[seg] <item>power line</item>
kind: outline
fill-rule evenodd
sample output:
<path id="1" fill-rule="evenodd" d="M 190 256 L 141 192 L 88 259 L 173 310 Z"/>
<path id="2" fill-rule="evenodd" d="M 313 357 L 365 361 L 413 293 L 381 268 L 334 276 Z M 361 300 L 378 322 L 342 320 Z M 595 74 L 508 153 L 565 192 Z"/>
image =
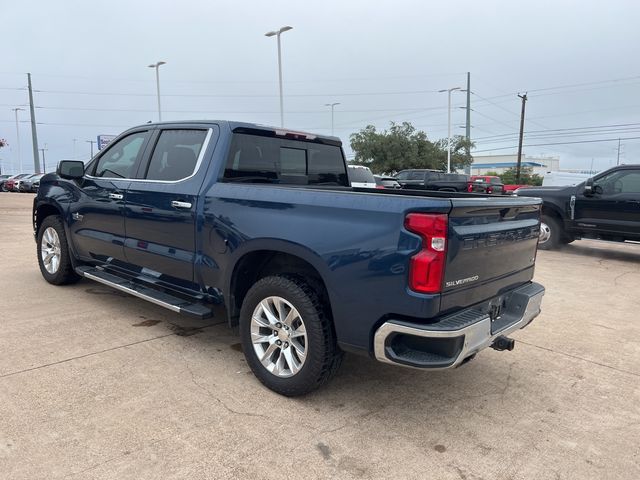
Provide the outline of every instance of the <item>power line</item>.
<path id="1" fill-rule="evenodd" d="M 432 93 L 437 93 L 437 90 L 415 90 L 412 91 L 374 92 L 325 93 L 301 94 L 287 94 L 287 97 L 332 97 L 365 96 L 404 95 L 408 95 Z M 155 94 L 147 93 L 102 92 L 78 91 L 48 90 L 36 90 L 37 93 L 71 95 L 116 96 L 139 97 L 155 97 Z M 273 94 L 169 94 L 163 93 L 162 97 L 179 97 L 202 98 L 271 98 L 280 96 Z"/>
<path id="2" fill-rule="evenodd" d="M 623 140 L 633 140 L 640 139 L 640 135 L 635 137 L 620 137 L 601 139 L 587 140 L 567 142 L 546 143 L 534 144 L 528 144 L 522 146 L 524 147 L 547 146 L 554 145 L 580 144 L 605 142 Z M 503 150 L 517 148 L 518 146 L 516 145 L 514 146 L 493 148 L 489 149 L 479 150 L 475 150 L 474 153 L 478 153 L 497 150 Z"/>

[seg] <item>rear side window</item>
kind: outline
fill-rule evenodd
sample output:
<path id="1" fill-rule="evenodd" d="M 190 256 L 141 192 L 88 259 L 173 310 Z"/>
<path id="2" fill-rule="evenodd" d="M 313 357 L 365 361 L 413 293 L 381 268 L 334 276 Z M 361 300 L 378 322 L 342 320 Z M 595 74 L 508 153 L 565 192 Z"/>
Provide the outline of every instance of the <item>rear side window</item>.
<path id="1" fill-rule="evenodd" d="M 197 166 L 197 160 L 207 134 L 206 130 L 197 130 L 163 130 L 160 135 L 155 147 L 144 178 L 149 180 L 176 181 L 189 177 L 194 173 Z"/>
<path id="2" fill-rule="evenodd" d="M 348 186 L 346 169 L 341 149 L 337 146 L 239 133 L 234 134 L 225 170 L 223 179 L 230 182 L 257 183 L 271 183 L 297 185 L 331 185 Z"/>
<path id="3" fill-rule="evenodd" d="M 411 180 L 423 180 L 425 177 L 425 173 L 420 171 L 415 171 L 411 172 L 408 179 Z M 428 173 L 426 178 L 430 179 L 430 173 Z"/>

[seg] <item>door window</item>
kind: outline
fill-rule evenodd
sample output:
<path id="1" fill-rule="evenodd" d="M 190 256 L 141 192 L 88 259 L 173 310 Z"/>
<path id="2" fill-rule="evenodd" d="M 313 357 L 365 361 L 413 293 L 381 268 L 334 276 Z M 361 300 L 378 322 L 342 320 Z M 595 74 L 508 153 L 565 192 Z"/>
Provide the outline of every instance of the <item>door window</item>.
<path id="1" fill-rule="evenodd" d="M 149 180 L 174 181 L 182 180 L 194 174 L 197 166 L 197 160 L 207 134 L 207 130 L 163 130 L 157 142 L 146 172 L 145 178 Z"/>
<path id="2" fill-rule="evenodd" d="M 618 170 L 600 178 L 593 184 L 601 187 L 604 195 L 611 195 L 623 193 L 640 193 L 640 170 Z"/>
<path id="3" fill-rule="evenodd" d="M 136 161 L 141 153 L 147 136 L 147 132 L 138 132 L 128 136 L 109 146 L 108 150 L 100 157 L 96 165 L 95 174 L 96 177 L 114 178 L 132 178 L 134 175 L 134 169 Z"/>

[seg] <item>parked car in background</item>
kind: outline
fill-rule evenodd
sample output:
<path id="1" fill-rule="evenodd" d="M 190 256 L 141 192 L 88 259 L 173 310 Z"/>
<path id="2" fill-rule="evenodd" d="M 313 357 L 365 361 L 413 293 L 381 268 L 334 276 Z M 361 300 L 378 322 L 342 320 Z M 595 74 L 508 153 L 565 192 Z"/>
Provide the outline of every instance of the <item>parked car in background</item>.
<path id="1" fill-rule="evenodd" d="M 348 165 L 348 175 L 351 187 L 368 188 L 376 188 L 377 185 L 373 174 L 369 168 L 365 166 L 357 165 Z"/>
<path id="2" fill-rule="evenodd" d="M 547 172 L 544 176 L 542 186 L 567 186 L 576 185 L 585 181 L 592 175 L 588 174 L 565 172 Z"/>
<path id="3" fill-rule="evenodd" d="M 423 169 L 412 169 L 399 172 L 395 177 L 404 189 L 419 189 L 435 191 L 462 192 L 468 192 L 469 176 L 465 174 L 447 173 L 435 170 Z"/>
<path id="4" fill-rule="evenodd" d="M 11 175 L 0 175 L 0 191 L 5 191 L 4 186 L 6 180 L 12 177 Z"/>
<path id="5" fill-rule="evenodd" d="M 20 181 L 19 188 L 19 192 L 36 192 L 38 188 L 40 179 L 45 175 L 41 173 L 37 173 L 39 174 L 34 174 L 25 178 Z"/>
<path id="6" fill-rule="evenodd" d="M 385 189 L 383 188 L 392 189 L 398 189 L 403 188 L 394 177 L 377 175 L 373 175 L 376 183 L 376 188 Z"/>
<path id="7" fill-rule="evenodd" d="M 592 238 L 613 241 L 640 241 L 640 164 L 613 167 L 577 185 L 553 187 L 538 187 L 522 188 L 517 191 L 518 197 L 537 197 L 543 200 L 540 231 L 539 248 L 547 250 L 556 248 L 582 238 Z"/>
<path id="8" fill-rule="evenodd" d="M 6 180 L 4 184 L 4 191 L 18 191 L 19 186 L 20 182 L 22 179 L 32 174 L 24 173 L 22 174 L 16 175 Z"/>
<path id="9" fill-rule="evenodd" d="M 507 184 L 503 185 L 503 193 L 506 194 L 516 194 L 517 190 L 524 188 L 534 187 L 536 186 L 521 184 Z"/>
<path id="10" fill-rule="evenodd" d="M 504 194 L 504 186 L 499 176 L 475 175 L 471 177 L 470 182 L 468 187 L 468 191 L 473 193 L 496 194 Z"/>

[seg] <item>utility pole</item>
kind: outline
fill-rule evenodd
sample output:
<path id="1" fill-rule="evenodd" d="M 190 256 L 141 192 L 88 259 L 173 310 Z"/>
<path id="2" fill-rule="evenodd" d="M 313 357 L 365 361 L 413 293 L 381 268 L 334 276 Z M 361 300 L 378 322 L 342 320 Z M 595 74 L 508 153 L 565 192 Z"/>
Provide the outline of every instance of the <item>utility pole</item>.
<path id="1" fill-rule="evenodd" d="M 617 156 L 617 160 L 616 165 L 619 165 L 620 157 L 620 150 L 621 144 L 621 140 L 619 137 L 618 141 Z"/>
<path id="2" fill-rule="evenodd" d="M 28 89 L 30 108 L 32 138 L 34 170 L 35 173 L 41 173 L 40 170 L 37 134 L 36 127 L 35 113 L 35 109 L 33 99 L 32 87 L 31 78 L 31 74 L 27 72 L 28 82 Z"/>
<path id="3" fill-rule="evenodd" d="M 12 109 L 11 109 L 15 114 L 16 131 L 17 145 L 17 153 L 19 168 L 19 172 L 22 173 L 23 169 L 21 154 L 20 136 L 19 131 L 18 111 L 24 111 L 24 109 L 17 107 Z"/>
<path id="4" fill-rule="evenodd" d="M 42 173 L 46 173 L 46 168 L 45 153 L 48 149 L 46 148 L 47 146 L 46 142 L 44 148 L 40 149 L 39 149 L 42 153 L 43 170 Z"/>
<path id="5" fill-rule="evenodd" d="M 91 140 L 87 140 L 86 142 L 91 144 L 91 158 L 93 158 L 94 154 L 94 150 L 93 146 L 96 142 Z"/>
<path id="6" fill-rule="evenodd" d="M 466 123 L 465 127 L 466 131 L 466 139 L 469 144 L 471 135 L 471 104 L 470 97 L 471 93 L 470 86 L 470 72 L 467 72 L 466 102 Z M 470 174 L 471 172 L 471 167 L 469 164 L 465 169 L 465 173 Z M 470 152 L 470 145 L 468 145 L 467 148 L 467 156 L 470 160 L 471 155 Z"/>
<path id="7" fill-rule="evenodd" d="M 77 140 L 75 137 L 73 140 L 73 157 L 72 157 L 75 161 L 76 157 L 76 144 Z"/>
<path id="8" fill-rule="evenodd" d="M 518 153 L 517 157 L 516 178 L 516 184 L 520 184 L 521 170 L 521 161 L 523 141 L 524 125 L 525 111 L 525 107 L 527 99 L 527 92 L 523 95 L 517 94 L 522 100 L 522 104 L 520 124 L 519 138 Z"/>

